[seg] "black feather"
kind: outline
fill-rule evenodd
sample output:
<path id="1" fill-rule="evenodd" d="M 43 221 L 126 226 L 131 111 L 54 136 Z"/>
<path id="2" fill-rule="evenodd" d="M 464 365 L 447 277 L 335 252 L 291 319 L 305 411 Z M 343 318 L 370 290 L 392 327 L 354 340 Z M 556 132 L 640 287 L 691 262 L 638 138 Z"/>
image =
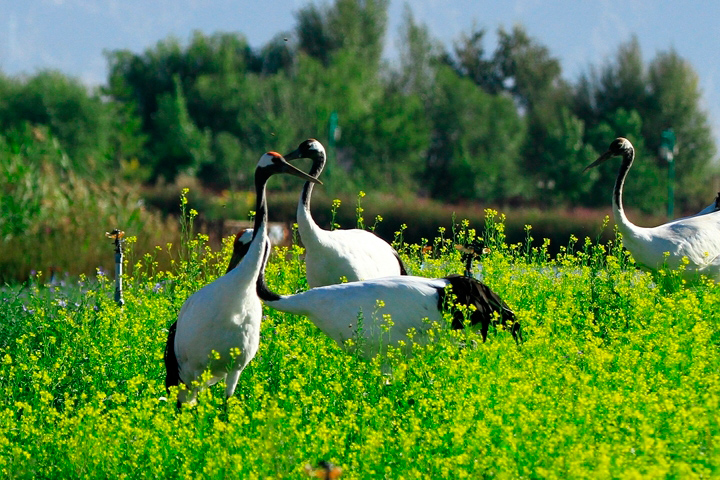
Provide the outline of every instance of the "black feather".
<path id="1" fill-rule="evenodd" d="M 179 364 L 175 352 L 174 346 L 177 326 L 177 322 L 174 322 L 169 328 L 167 341 L 166 343 L 164 355 L 164 361 L 166 369 L 166 375 L 165 384 L 167 392 L 169 394 L 171 386 L 178 386 L 180 381 L 179 372 Z"/>
<path id="2" fill-rule="evenodd" d="M 393 248 L 393 252 L 399 264 L 400 268 L 400 275 L 408 275 L 405 266 L 403 262 L 400 258 L 398 253 Z"/>
<path id="3" fill-rule="evenodd" d="M 469 319 L 472 326 L 480 324 L 480 329 L 483 341 L 485 341 L 494 312 L 497 312 L 500 318 L 500 323 L 509 328 L 516 342 L 522 341 L 519 323 L 510 307 L 493 291 L 483 283 L 471 277 L 454 274 L 444 278 L 450 282 L 452 294 L 456 297 L 455 304 L 468 306 L 473 305 L 476 310 L 472 312 Z M 464 328 L 465 315 L 457 309 L 452 309 L 453 319 L 451 326 L 454 330 Z M 446 304 L 446 289 L 441 289 L 439 295 L 438 308 L 442 310 L 453 307 Z"/>

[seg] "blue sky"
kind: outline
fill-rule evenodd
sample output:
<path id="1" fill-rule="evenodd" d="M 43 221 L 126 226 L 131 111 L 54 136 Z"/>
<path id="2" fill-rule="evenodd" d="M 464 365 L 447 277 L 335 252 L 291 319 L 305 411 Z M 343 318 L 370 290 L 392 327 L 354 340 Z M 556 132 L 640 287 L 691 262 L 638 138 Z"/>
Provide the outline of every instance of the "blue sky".
<path id="1" fill-rule="evenodd" d="M 693 65 L 699 75 L 704 107 L 709 113 L 716 138 L 720 139 L 720 36 L 716 33 L 720 25 L 720 2 L 692 2 L 673 0 L 658 2 L 647 0 L 556 0 L 518 0 L 505 2 L 478 0 L 417 0 L 409 3 L 416 19 L 427 25 L 435 38 L 448 46 L 463 33 L 469 33 L 474 25 L 489 30 L 487 49 L 492 51 L 495 31 L 501 25 L 508 29 L 517 23 L 524 25 L 529 34 L 548 47 L 553 55 L 560 59 L 565 79 L 573 81 L 592 65 L 600 65 L 614 55 L 619 45 L 637 34 L 646 62 L 658 52 L 673 48 Z M 105 83 L 108 68 L 102 51 L 126 48 L 139 53 L 171 34 L 186 41 L 194 29 L 205 32 L 230 31 L 243 33 L 253 47 L 260 47 L 277 33 L 291 30 L 295 23 L 294 12 L 309 2 L 305 0 L 252 1 L 207 0 L 0 0 L 0 70 L 6 74 L 31 74 L 40 69 L 53 68 L 81 79 L 88 84 Z M 405 1 L 391 0 L 385 54 L 391 61 L 396 57 L 397 36 Z"/>

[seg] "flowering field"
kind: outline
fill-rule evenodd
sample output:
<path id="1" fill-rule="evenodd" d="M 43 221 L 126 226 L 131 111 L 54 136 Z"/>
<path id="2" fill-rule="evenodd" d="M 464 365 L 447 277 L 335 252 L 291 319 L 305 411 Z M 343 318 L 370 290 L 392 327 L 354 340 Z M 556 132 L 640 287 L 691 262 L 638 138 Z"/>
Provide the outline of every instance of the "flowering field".
<path id="1" fill-rule="evenodd" d="M 483 235 L 490 252 L 482 257 L 475 272 L 515 310 L 523 326 L 525 343 L 518 348 L 507 331 L 492 332 L 484 344 L 471 332 L 451 332 L 438 326 L 432 343 L 416 349 L 409 359 L 395 351 L 369 362 L 345 353 L 304 318 L 266 310 L 259 353 L 241 376 L 235 396 L 225 405 L 221 384 L 202 392 L 197 406 L 176 411 L 173 399 L 166 399 L 162 355 L 168 328 L 188 295 L 223 272 L 230 252 L 211 252 L 200 237 L 188 241 L 169 271 L 159 271 L 153 254 L 131 262 L 125 282 L 125 307 L 114 305 L 112 278 L 100 275 L 49 288 L 40 277 L 31 285 L 4 288 L 0 294 L 0 470 L 2 478 L 229 478 L 304 477 L 304 466 L 326 460 L 343 467 L 342 478 L 602 478 L 715 477 L 720 475 L 720 337 L 716 312 L 720 311 L 720 287 L 708 282 L 685 286 L 675 271 L 651 275 L 638 271 L 616 241 L 603 246 L 588 239 L 567 246 L 557 258 L 550 259 L 545 250 L 504 243 L 502 217 L 488 211 Z M 474 232 L 461 222 L 456 232 L 442 232 L 426 246 L 403 244 L 399 234 L 395 242 L 413 274 L 432 277 L 464 271 L 460 255 L 452 246 L 469 240 Z M 306 288 L 300 246 L 275 250 L 266 275 L 274 288 L 285 293 Z M 382 361 L 392 365 L 392 375 L 383 374 Z"/>

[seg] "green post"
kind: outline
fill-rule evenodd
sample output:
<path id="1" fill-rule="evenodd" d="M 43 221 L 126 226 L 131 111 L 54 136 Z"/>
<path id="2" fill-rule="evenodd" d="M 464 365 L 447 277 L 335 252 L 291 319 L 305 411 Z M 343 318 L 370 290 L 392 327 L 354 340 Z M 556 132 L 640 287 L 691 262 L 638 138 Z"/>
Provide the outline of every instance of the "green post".
<path id="1" fill-rule="evenodd" d="M 660 155 L 668 162 L 668 205 L 667 210 L 669 219 L 674 219 L 674 194 L 675 166 L 674 157 L 677 153 L 676 138 L 672 128 L 668 128 L 662 132 L 661 137 Z"/>
<path id="2" fill-rule="evenodd" d="M 338 125 L 338 116 L 337 111 L 332 111 L 330 115 L 328 126 L 328 145 L 329 149 L 335 148 L 335 144 L 336 140 Z"/>
<path id="3" fill-rule="evenodd" d="M 675 164 L 674 160 L 669 160 L 668 179 L 668 219 L 671 220 L 674 218 L 674 188 L 675 168 Z"/>

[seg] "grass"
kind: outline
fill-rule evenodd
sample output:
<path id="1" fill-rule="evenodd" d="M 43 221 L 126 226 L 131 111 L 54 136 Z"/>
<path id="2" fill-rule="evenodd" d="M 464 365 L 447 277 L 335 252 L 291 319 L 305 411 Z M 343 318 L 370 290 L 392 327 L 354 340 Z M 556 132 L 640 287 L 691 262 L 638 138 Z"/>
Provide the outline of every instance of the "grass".
<path id="1" fill-rule="evenodd" d="M 487 210 L 482 235 L 490 249 L 478 270 L 485 282 L 507 301 L 523 324 L 525 344 L 518 349 L 508 332 L 494 332 L 483 345 L 472 332 L 436 330 L 433 341 L 407 358 L 392 348 L 387 357 L 368 362 L 343 352 L 306 319 L 266 309 L 259 353 L 241 376 L 235 395 L 225 409 L 221 384 L 202 392 L 197 406 L 176 412 L 172 398 L 165 400 L 162 354 L 168 326 L 189 294 L 222 273 L 229 256 L 227 243 L 221 252 L 207 248 L 204 236 L 184 240 L 184 254 L 166 270 L 160 269 L 151 254 L 137 260 L 125 282 L 125 307 L 113 304 L 113 281 L 102 274 L 53 291 L 39 282 L 2 290 L 0 309 L 0 472 L 4 478 L 234 478 L 304 478 L 304 466 L 326 460 L 342 466 L 344 478 L 600 478 L 716 477 L 720 472 L 720 353 L 716 313 L 720 307 L 720 287 L 708 281 L 686 286 L 677 272 L 641 273 L 616 240 L 600 243 L 587 239 L 573 241 L 552 258 L 543 247 L 506 243 L 504 218 Z M 475 235 L 463 221 L 453 229 L 440 230 L 428 249 L 403 243 L 396 244 L 411 271 L 429 277 L 462 272 L 463 263 L 452 245 Z M 273 288 L 291 292 L 305 287 L 301 247 L 277 248 L 267 269 Z M 382 374 L 383 362 L 393 365 L 392 377 Z"/>
<path id="2" fill-rule="evenodd" d="M 138 187 L 129 184 L 117 175 L 113 175 L 100 169 L 94 175 L 76 173 L 80 169 L 70 168 L 70 160 L 54 139 L 34 140 L 30 137 L 12 140 L 0 135 L 0 203 L 2 210 L 0 217 L 0 283 L 25 281 L 35 269 L 43 271 L 48 279 L 50 269 L 73 275 L 94 273 L 98 266 L 110 271 L 114 264 L 113 245 L 104 234 L 118 227 L 136 240 L 135 251 L 143 252 L 152 251 L 154 246 L 177 242 L 180 237 L 175 219 L 166 219 L 157 212 L 146 209 Z"/>

